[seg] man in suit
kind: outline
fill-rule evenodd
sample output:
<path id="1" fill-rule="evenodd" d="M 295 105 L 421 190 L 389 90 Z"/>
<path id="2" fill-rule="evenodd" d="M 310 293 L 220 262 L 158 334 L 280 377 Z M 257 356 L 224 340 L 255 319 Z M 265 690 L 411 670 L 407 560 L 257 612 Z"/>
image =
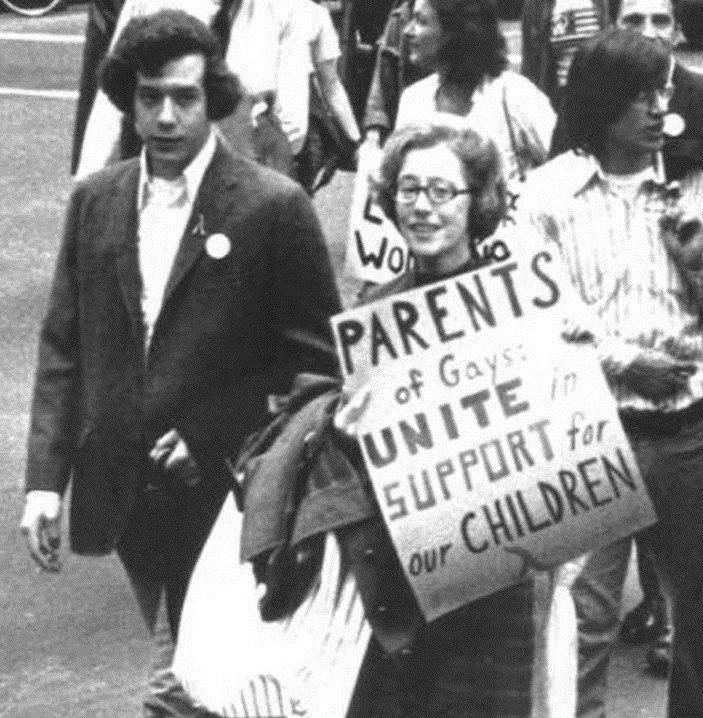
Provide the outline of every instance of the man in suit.
<path id="1" fill-rule="evenodd" d="M 340 306 L 325 243 L 312 206 L 299 185 L 228 151 L 211 124 L 234 110 L 239 97 L 238 82 L 225 66 L 216 38 L 201 22 L 183 12 L 166 10 L 130 21 L 104 65 L 100 82 L 112 102 L 132 117 L 144 145 L 141 156 L 102 170 L 77 185 L 71 198 L 48 307 L 41 333 L 28 446 L 26 507 L 21 527 L 32 555 L 42 568 L 57 571 L 62 497 L 71 481 L 70 536 L 72 550 L 80 554 L 105 554 L 115 550 L 125 566 L 147 626 L 153 630 L 161 600 L 164 596 L 170 631 L 175 640 L 187 585 L 197 557 L 233 481 L 227 467 L 247 434 L 263 423 L 269 393 L 286 392 L 290 379 L 299 371 L 333 372 L 336 364 L 328 332 L 328 319 Z M 151 705 L 146 715 L 173 715 Z"/>

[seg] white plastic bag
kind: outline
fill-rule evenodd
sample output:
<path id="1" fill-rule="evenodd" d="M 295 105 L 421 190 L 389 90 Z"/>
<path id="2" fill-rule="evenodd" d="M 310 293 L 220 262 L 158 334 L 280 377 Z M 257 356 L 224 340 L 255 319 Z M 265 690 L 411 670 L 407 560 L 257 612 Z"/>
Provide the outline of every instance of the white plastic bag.
<path id="1" fill-rule="evenodd" d="M 259 594 L 250 564 L 239 564 L 239 541 L 242 519 L 229 494 L 195 568 L 183 609 L 173 667 L 174 672 L 194 699 L 205 708 L 222 716 L 342 718 L 346 713 L 371 633 L 353 577 L 349 572 L 337 593 L 340 576 L 340 552 L 335 538 L 331 534 L 326 537 L 324 558 L 318 581 L 309 595 L 290 619 L 271 623 L 262 622 L 258 610 Z"/>

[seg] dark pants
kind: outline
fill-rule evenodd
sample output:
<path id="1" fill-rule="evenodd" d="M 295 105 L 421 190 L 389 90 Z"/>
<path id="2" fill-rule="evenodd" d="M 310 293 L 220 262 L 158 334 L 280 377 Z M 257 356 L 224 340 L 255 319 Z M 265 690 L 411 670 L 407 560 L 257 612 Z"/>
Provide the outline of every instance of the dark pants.
<path id="1" fill-rule="evenodd" d="M 534 645 L 532 614 L 532 588 L 529 582 L 506 589 L 474 602 L 434 621 L 426 627 L 425 634 L 405 657 L 398 659 L 388 657 L 373 638 L 364 660 L 347 718 L 476 718 L 529 716 L 531 708 L 531 688 Z"/>
<path id="2" fill-rule="evenodd" d="M 669 691 L 669 718 L 694 718 L 703 716 L 703 416 L 696 416 L 687 422 L 660 432 L 629 431 L 631 441 L 659 518 L 658 523 L 643 534 L 642 540 L 646 541 L 659 564 L 665 571 L 674 591 L 674 639 Z"/>
<path id="3" fill-rule="evenodd" d="M 174 489 L 151 484 L 141 492 L 126 532 L 117 547 L 117 552 L 128 575 L 142 615 L 149 630 L 156 638 L 158 657 L 150 680 L 149 693 L 145 699 L 145 714 L 149 716 L 200 716 L 206 714 L 193 707 L 189 698 L 170 671 L 170 663 L 177 636 L 181 613 L 191 574 L 225 497 L 226 489 L 221 487 L 214 490 L 203 481 L 194 486 Z M 159 621 L 160 609 L 164 604 L 166 611 L 166 620 Z"/>

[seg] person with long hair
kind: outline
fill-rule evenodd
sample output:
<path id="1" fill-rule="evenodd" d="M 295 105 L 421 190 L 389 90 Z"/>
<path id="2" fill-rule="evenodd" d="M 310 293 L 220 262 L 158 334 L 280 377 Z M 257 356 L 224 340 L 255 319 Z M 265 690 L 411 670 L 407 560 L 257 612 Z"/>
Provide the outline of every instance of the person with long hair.
<path id="1" fill-rule="evenodd" d="M 575 54 L 563 94 L 560 114 L 567 150 L 533 173 L 522 196 L 522 208 L 544 238 L 558 246 L 575 290 L 599 318 L 602 340 L 595 340 L 624 424 L 660 521 L 639 543 L 655 553 L 675 587 L 674 643 L 669 716 L 703 715 L 703 602 L 699 599 L 703 580 L 703 533 L 699 516 L 703 502 L 700 477 L 703 470 L 703 338 L 701 334 L 701 304 L 690 272 L 700 268 L 700 256 L 683 258 L 697 227 L 684 219 L 700 212 L 703 185 L 701 173 L 689 174 L 676 185 L 667 184 L 662 158 L 665 119 L 672 94 L 670 53 L 664 45 L 633 30 L 612 28 L 588 40 Z M 621 620 L 621 599 L 632 543 L 624 539 L 591 554 L 573 589 L 579 624 L 579 715 L 603 715 L 608 660 Z"/>
<path id="2" fill-rule="evenodd" d="M 401 93 L 395 127 L 423 121 L 432 121 L 432 116 L 439 113 L 443 122 L 457 121 L 492 139 L 501 153 L 508 181 L 523 180 L 530 169 L 541 164 L 547 159 L 555 115 L 547 97 L 527 79 L 507 68 L 505 40 L 500 31 L 495 3 L 488 0 L 418 0 L 414 5 L 412 17 L 405 29 L 409 62 L 431 71 L 428 76 L 409 86 Z"/>

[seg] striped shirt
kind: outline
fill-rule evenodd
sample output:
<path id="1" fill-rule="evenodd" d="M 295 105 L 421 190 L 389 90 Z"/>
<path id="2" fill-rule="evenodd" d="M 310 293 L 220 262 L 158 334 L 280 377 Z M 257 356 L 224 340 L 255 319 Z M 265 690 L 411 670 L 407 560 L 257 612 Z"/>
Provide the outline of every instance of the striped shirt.
<path id="1" fill-rule="evenodd" d="M 694 315 L 682 299 L 683 285 L 680 273 L 667 251 L 661 235 L 660 220 L 665 214 L 682 210 L 689 214 L 703 214 L 703 174 L 690 175 L 676 188 L 665 183 L 662 171 L 653 172 L 629 193 L 621 191 L 616 182 L 610 181 L 594 158 L 569 152 L 552 160 L 529 177 L 520 201 L 520 210 L 526 212 L 528 220 L 546 240 L 557 243 L 571 281 L 579 296 L 601 322 L 598 329 L 602 357 L 627 347 L 632 356 L 641 349 L 654 349 L 693 363 L 697 367 L 684 393 L 656 404 L 614 385 L 613 390 L 620 408 L 667 411 L 682 409 L 703 396 L 703 340 L 698 321 L 698 312 Z"/>
<path id="2" fill-rule="evenodd" d="M 559 87 L 563 87 L 566 83 L 568 73 L 573 57 L 578 49 L 584 42 L 602 29 L 602 25 L 599 14 L 591 0 L 582 0 L 578 2 L 562 2 L 556 0 L 552 18 L 550 36 L 555 62 L 557 81 Z"/>

